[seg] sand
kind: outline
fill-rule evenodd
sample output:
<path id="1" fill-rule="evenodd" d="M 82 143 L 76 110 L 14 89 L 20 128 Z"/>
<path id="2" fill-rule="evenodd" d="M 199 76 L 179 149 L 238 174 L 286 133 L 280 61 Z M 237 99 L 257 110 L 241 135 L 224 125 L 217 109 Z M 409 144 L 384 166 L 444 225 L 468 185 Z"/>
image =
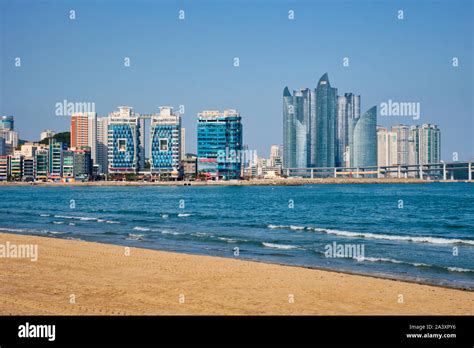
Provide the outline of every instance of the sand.
<path id="1" fill-rule="evenodd" d="M 61 239 L 0 233 L 0 244 L 38 244 L 38 260 L 35 262 L 25 258 L 0 258 L 0 315 L 222 315 L 443 315 L 474 315 L 474 292 L 405 282 L 303 268 L 246 261 L 236 259 L 191 255 L 134 248 L 129 249 L 130 255 L 125 255 L 125 247 L 120 246 Z M 403 303 L 399 303 L 400 295 L 404 296 Z"/>

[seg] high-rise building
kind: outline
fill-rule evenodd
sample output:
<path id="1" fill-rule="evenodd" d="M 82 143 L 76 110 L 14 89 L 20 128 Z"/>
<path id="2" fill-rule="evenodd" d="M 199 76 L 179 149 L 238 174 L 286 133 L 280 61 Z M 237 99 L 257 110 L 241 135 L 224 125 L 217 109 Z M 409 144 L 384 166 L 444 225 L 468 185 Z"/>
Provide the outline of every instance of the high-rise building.
<path id="1" fill-rule="evenodd" d="M 410 127 L 406 125 L 400 124 L 392 126 L 392 132 L 396 132 L 397 136 L 397 159 L 396 164 L 405 165 L 409 164 L 408 158 L 409 160 L 409 137 Z"/>
<path id="2" fill-rule="evenodd" d="M 150 134 L 150 169 L 152 173 L 157 173 L 167 175 L 173 178 L 179 177 L 179 171 L 181 156 L 181 141 L 182 139 L 181 118 L 179 114 L 175 114 L 172 107 L 162 106 L 159 113 L 151 117 Z"/>
<path id="3" fill-rule="evenodd" d="M 242 130 L 241 115 L 235 110 L 225 110 L 222 112 L 214 111 L 204 111 L 198 114 L 198 132 L 197 137 L 198 147 L 198 172 L 209 178 L 224 179 L 237 179 L 241 177 L 241 163 L 242 141 L 243 137 Z"/>
<path id="4" fill-rule="evenodd" d="M 49 173 L 48 178 L 55 179 L 60 179 L 63 175 L 63 152 L 66 148 L 65 145 L 61 142 L 56 141 L 52 139 L 49 146 L 49 157 L 48 155 L 49 163 Z"/>
<path id="5" fill-rule="evenodd" d="M 99 173 L 108 173 L 108 117 L 101 117 L 97 119 L 97 146 L 96 163 L 99 169 Z"/>
<path id="6" fill-rule="evenodd" d="M 23 171 L 22 169 L 23 175 L 22 180 L 25 181 L 33 181 L 35 177 L 35 171 L 34 164 L 35 162 L 34 157 L 25 157 L 23 161 Z"/>
<path id="7" fill-rule="evenodd" d="M 139 115 L 134 113 L 131 107 L 125 106 L 120 106 L 118 111 L 109 114 L 108 123 L 108 173 L 137 173 L 141 169 L 140 165 L 143 161 L 142 146 L 140 142 L 142 129 Z"/>
<path id="8" fill-rule="evenodd" d="M 70 146 L 73 148 L 78 148 L 86 146 L 90 147 L 92 159 L 95 163 L 97 160 L 97 114 L 94 112 L 87 112 L 85 113 L 76 113 L 71 116 L 71 142 Z"/>
<path id="9" fill-rule="evenodd" d="M 181 158 L 184 158 L 186 153 L 186 132 L 184 127 L 181 127 Z"/>
<path id="10" fill-rule="evenodd" d="M 35 179 L 38 180 L 47 180 L 49 175 L 49 150 L 47 149 L 38 149 L 35 153 L 35 161 L 34 165 L 35 171 Z"/>
<path id="11" fill-rule="evenodd" d="M 362 167 L 377 166 L 377 133 L 376 129 L 377 125 L 377 110 L 376 106 L 373 106 L 359 118 L 349 119 L 349 147 L 351 167 Z"/>
<path id="12" fill-rule="evenodd" d="M 311 160 L 311 166 L 318 167 L 335 167 L 336 143 L 336 135 L 337 89 L 330 86 L 327 72 L 320 79 L 316 91 L 316 134 L 315 155 Z"/>
<path id="13" fill-rule="evenodd" d="M 424 124 L 421 126 L 411 126 L 409 133 L 409 142 L 413 142 L 409 146 L 409 158 L 411 162 L 410 164 L 431 164 L 440 163 L 441 157 L 441 133 L 439 128 L 437 125 L 429 124 Z"/>
<path id="14" fill-rule="evenodd" d="M 35 143 L 23 143 L 25 144 L 21 145 L 21 154 L 26 157 L 34 157 L 36 151 L 38 147 L 39 146 Z"/>
<path id="15" fill-rule="evenodd" d="M 377 166 L 392 166 L 398 164 L 398 134 L 395 130 L 389 131 L 384 127 L 377 126 Z"/>
<path id="16" fill-rule="evenodd" d="M 182 176 L 183 180 L 195 180 L 197 176 L 197 156 L 193 154 L 186 154 L 181 160 L 181 164 Z"/>
<path id="17" fill-rule="evenodd" d="M 284 131 L 283 158 L 284 164 L 286 168 L 296 167 L 303 168 L 310 166 L 315 156 L 316 130 L 316 96 L 315 91 L 308 88 L 297 90 L 291 94 L 286 86 L 283 93 L 283 127 Z"/>
<path id="18" fill-rule="evenodd" d="M 338 96 L 337 111 L 337 121 L 336 144 L 336 166 L 341 167 L 348 167 L 350 164 L 349 157 L 349 119 L 358 119 L 360 116 L 360 95 L 355 95 L 351 93 L 345 93 L 344 96 Z"/>
<path id="19" fill-rule="evenodd" d="M 18 132 L 15 131 L 10 129 L 4 128 L 0 130 L 0 138 L 3 138 L 5 142 L 5 151 L 4 151 L 6 155 L 13 154 L 15 150 L 18 146 L 19 141 L 19 137 Z"/>
<path id="20" fill-rule="evenodd" d="M 6 116 L 1 116 L 0 121 L 0 129 L 13 131 L 14 129 L 14 117 L 10 115 Z"/>
<path id="21" fill-rule="evenodd" d="M 70 150 L 64 151 L 63 152 L 63 178 L 73 178 L 74 176 L 74 151 Z"/>
<path id="22" fill-rule="evenodd" d="M 2 156 L 6 155 L 6 143 L 4 138 L 1 133 L 0 136 L 0 156 Z"/>
<path id="23" fill-rule="evenodd" d="M 91 152 L 88 147 L 82 147 L 74 150 L 74 170 L 73 168 L 74 177 L 79 180 L 89 180 L 92 175 L 92 163 Z"/>
<path id="24" fill-rule="evenodd" d="M 40 133 L 40 141 L 44 139 L 55 137 L 54 136 L 56 133 L 52 130 L 46 130 Z"/>

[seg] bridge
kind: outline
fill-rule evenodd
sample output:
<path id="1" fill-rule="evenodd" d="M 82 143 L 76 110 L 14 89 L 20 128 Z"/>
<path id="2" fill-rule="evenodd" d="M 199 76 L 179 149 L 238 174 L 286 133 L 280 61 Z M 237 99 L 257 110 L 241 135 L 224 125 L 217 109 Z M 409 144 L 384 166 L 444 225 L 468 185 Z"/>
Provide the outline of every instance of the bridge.
<path id="1" fill-rule="evenodd" d="M 303 177 L 307 178 L 324 177 L 331 177 L 335 178 L 340 177 L 371 178 L 416 178 L 430 180 L 467 180 L 472 181 L 474 168 L 473 162 L 453 162 L 449 163 L 443 162 L 431 164 L 402 165 L 382 166 L 356 167 L 345 167 L 283 168 L 281 174 L 291 177 Z"/>

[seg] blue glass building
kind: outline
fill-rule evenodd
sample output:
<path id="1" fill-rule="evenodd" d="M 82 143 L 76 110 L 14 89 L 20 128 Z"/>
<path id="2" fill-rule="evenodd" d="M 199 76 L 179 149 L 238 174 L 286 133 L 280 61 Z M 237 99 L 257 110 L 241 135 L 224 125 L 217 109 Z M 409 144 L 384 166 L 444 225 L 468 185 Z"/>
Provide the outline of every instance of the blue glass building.
<path id="1" fill-rule="evenodd" d="M 362 167 L 377 166 L 377 110 L 376 106 L 373 106 L 359 118 L 354 118 L 349 120 L 350 152 L 351 161 L 350 162 L 352 167 Z"/>
<path id="2" fill-rule="evenodd" d="M 160 107 L 160 113 L 151 117 L 150 136 L 150 152 L 151 156 L 150 167 L 151 172 L 168 175 L 172 178 L 177 178 L 179 175 L 179 169 L 181 157 L 181 146 L 182 142 L 181 135 L 181 117 L 173 113 L 173 107 Z"/>
<path id="3" fill-rule="evenodd" d="M 143 157 L 141 141 L 141 122 L 138 114 L 133 113 L 131 107 L 119 107 L 119 111 L 109 114 L 108 131 L 108 153 L 109 173 L 136 173 L 140 170 Z"/>
<path id="4" fill-rule="evenodd" d="M 237 179 L 241 177 L 242 130 L 241 116 L 236 110 L 226 110 L 222 113 L 215 111 L 204 111 L 198 114 L 198 132 L 197 136 L 198 146 L 198 173 L 205 176 L 210 179 Z"/>

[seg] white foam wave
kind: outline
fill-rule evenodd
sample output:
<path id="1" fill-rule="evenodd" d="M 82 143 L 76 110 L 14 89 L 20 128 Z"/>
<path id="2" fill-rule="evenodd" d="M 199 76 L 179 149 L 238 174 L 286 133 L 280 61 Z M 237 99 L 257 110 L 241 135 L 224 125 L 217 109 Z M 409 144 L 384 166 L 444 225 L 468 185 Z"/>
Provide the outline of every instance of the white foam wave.
<path id="1" fill-rule="evenodd" d="M 420 243 L 441 244 L 459 244 L 474 245 L 474 240 L 462 239 L 454 239 L 434 237 L 420 236 L 411 236 L 395 235 L 379 234 L 364 232 L 354 232 L 331 229 L 327 229 L 314 227 L 305 227 L 307 231 L 312 231 L 335 235 L 353 238 L 360 238 L 377 239 L 399 241 L 404 241 Z M 295 227 L 302 228 L 299 226 L 293 226 L 271 225 L 266 226 L 271 229 L 295 229 Z"/>
<path id="2" fill-rule="evenodd" d="M 179 212 L 178 217 L 188 217 L 192 215 L 188 213 L 187 213 L 180 213 Z"/>
<path id="3" fill-rule="evenodd" d="M 269 248 L 280 249 L 287 250 L 294 249 L 298 249 L 298 247 L 293 245 L 273 244 L 275 243 L 262 242 L 262 245 Z"/>
<path id="4" fill-rule="evenodd" d="M 149 231 L 152 229 L 144 227 L 137 226 L 133 228 L 133 230 L 140 231 Z"/>

